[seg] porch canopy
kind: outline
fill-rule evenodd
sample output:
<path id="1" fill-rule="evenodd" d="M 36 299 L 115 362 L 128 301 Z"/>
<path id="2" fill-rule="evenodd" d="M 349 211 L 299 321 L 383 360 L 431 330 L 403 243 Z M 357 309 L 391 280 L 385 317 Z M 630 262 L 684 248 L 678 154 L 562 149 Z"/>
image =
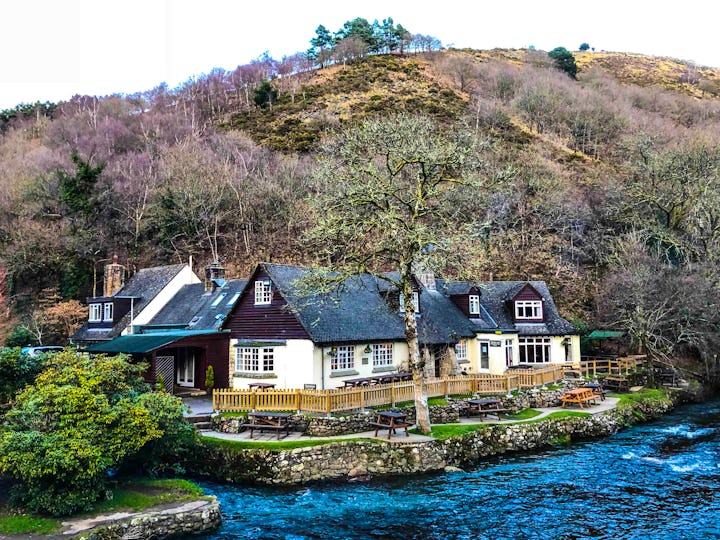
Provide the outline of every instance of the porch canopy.
<path id="1" fill-rule="evenodd" d="M 83 352 L 94 353 L 107 353 L 114 354 L 118 353 L 135 354 L 146 354 L 166 347 L 170 345 L 183 346 L 182 341 L 196 338 L 199 336 L 207 337 L 212 336 L 222 336 L 226 334 L 215 331 L 172 331 L 170 332 L 163 332 L 140 334 L 133 334 L 123 335 L 109 341 L 97 344 L 91 345 L 83 349 Z"/>

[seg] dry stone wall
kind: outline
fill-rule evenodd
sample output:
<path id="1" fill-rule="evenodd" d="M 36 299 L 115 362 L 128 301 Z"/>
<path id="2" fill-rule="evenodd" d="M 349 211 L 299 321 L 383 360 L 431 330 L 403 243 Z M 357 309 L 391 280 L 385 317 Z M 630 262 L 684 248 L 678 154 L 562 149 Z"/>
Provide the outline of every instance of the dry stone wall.
<path id="1" fill-rule="evenodd" d="M 612 434 L 627 425 L 661 416 L 674 406 L 673 400 L 665 398 L 641 401 L 619 409 L 587 417 L 567 417 L 530 423 L 488 425 L 483 429 L 468 434 L 447 439 L 413 443 L 374 441 L 348 441 L 291 450 L 241 449 L 212 445 L 208 445 L 202 459 L 195 463 L 194 472 L 229 482 L 269 484 L 298 484 L 336 479 L 349 479 L 376 476 L 429 473 L 439 471 L 449 467 L 469 467 L 489 456 L 510 452 L 530 451 L 576 440 L 588 439 Z"/>

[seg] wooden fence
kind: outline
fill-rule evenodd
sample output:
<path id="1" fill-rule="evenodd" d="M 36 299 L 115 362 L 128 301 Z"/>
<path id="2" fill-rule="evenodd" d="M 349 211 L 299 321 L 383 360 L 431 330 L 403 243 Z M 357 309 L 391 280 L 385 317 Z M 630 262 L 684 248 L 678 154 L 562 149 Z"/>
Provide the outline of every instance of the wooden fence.
<path id="1" fill-rule="evenodd" d="M 351 388 L 341 388 L 330 390 L 279 389 L 253 390 L 213 389 L 213 409 L 217 411 L 299 411 L 326 414 L 383 406 L 393 406 L 397 403 L 413 401 L 414 397 L 412 381 Z M 554 365 L 541 368 L 527 369 L 514 369 L 502 375 L 481 374 L 468 376 L 457 376 L 426 379 L 426 388 L 428 397 L 477 394 L 492 395 L 505 394 L 515 390 L 553 383 L 563 378 L 565 369 L 564 365 Z"/>
<path id="2" fill-rule="evenodd" d="M 583 357 L 580 363 L 572 364 L 569 363 L 565 364 L 565 374 L 572 373 L 579 376 L 588 377 L 596 377 L 599 375 L 625 375 L 641 366 L 648 358 L 644 355 L 635 355 L 624 357 Z"/>

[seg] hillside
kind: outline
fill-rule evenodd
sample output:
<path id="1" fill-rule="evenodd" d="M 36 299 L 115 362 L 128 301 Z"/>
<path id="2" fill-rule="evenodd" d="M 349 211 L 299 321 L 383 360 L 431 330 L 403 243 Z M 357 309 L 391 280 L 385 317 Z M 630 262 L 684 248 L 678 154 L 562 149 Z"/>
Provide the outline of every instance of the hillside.
<path id="1" fill-rule="evenodd" d="M 454 50 L 408 55 L 374 55 L 322 68 L 274 76 L 269 60 L 239 67 L 234 72 L 214 72 L 173 91 L 161 88 L 133 96 L 80 97 L 56 106 L 21 112 L 0 126 L 0 254 L 4 272 L 6 329 L 17 323 L 32 328 L 41 298 L 81 299 L 91 292 L 93 268 L 116 251 L 136 268 L 194 258 L 199 267 L 218 257 L 224 260 L 232 277 L 245 275 L 260 260 L 309 264 L 320 263 L 303 242 L 303 234 L 317 219 L 309 204 L 319 187 L 314 174 L 323 143 L 361 119 L 404 112 L 430 117 L 446 130 L 467 133 L 482 143 L 484 168 L 477 173 L 499 180 L 457 202 L 466 213 L 461 225 L 474 231 L 460 248 L 473 255 L 471 266 L 441 268 L 446 275 L 471 274 L 479 279 L 544 279 L 551 285 L 565 316 L 581 325 L 636 324 L 633 306 L 647 303 L 647 311 L 670 309 L 656 305 L 643 291 L 659 288 L 701 306 L 714 301 L 720 251 L 718 157 L 720 102 L 715 96 L 720 70 L 690 66 L 674 60 L 619 53 L 577 53 L 578 81 L 558 71 L 542 51 L 498 50 L 485 51 Z M 259 107 L 254 99 L 263 86 L 274 97 Z"/>

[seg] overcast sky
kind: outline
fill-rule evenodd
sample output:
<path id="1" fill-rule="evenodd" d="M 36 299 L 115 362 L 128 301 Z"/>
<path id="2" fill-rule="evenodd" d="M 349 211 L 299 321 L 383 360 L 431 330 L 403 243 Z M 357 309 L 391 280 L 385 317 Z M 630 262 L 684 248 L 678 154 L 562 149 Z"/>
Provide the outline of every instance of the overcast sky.
<path id="1" fill-rule="evenodd" d="M 715 0 L 685 0 L 677 3 L 666 0 L 544 1 L 531 0 L 495 1 L 364 0 L 356 2 L 337 0 L 194 0 L 1 0 L 0 15 L 4 26 L 0 32 L 0 110 L 24 102 L 64 100 L 75 94 L 103 95 L 148 90 L 166 81 L 171 87 L 216 67 L 232 69 L 268 51 L 275 58 L 306 50 L 317 26 L 323 24 L 334 33 L 345 21 L 361 16 L 371 21 L 391 17 L 413 33 L 432 34 L 446 45 L 484 49 L 498 47 L 518 48 L 532 45 L 545 51 L 561 45 L 573 51 L 584 41 L 599 50 L 634 52 L 692 60 L 699 64 L 720 67 L 720 48 L 717 44 L 720 3 Z"/>

